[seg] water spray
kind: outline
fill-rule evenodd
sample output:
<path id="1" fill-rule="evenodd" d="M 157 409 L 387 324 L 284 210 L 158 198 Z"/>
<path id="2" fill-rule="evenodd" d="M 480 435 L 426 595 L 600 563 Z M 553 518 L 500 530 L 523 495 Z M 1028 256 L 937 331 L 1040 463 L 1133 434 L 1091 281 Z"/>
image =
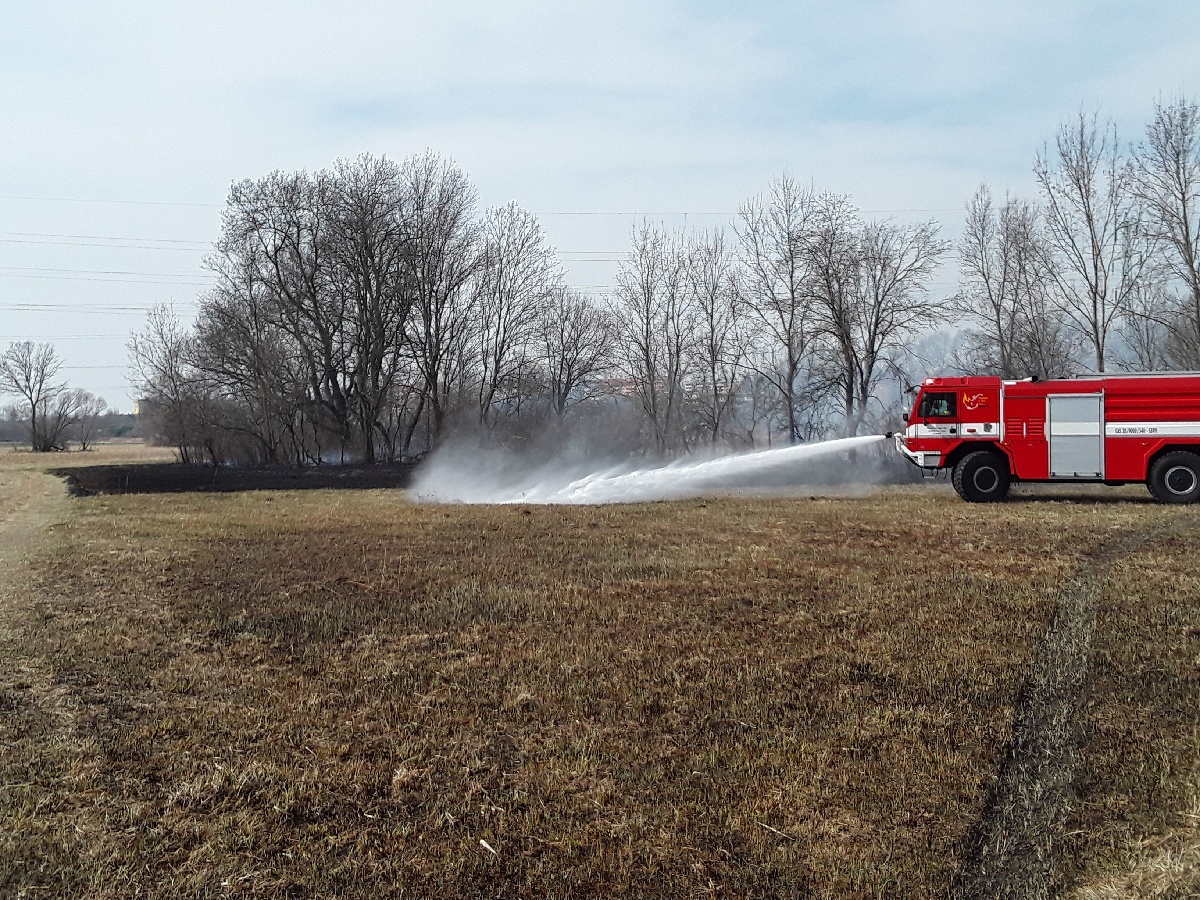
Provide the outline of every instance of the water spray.
<path id="1" fill-rule="evenodd" d="M 492 480 L 473 478 L 465 466 L 435 457 L 418 475 L 411 494 L 421 502 L 503 504 L 531 503 L 542 504 L 599 504 L 674 499 L 721 491 L 760 477 L 799 467 L 817 459 L 851 451 L 882 441 L 891 435 L 870 435 L 803 444 L 705 459 L 685 458 L 664 465 L 635 468 L 620 466 L 580 475 L 572 475 L 544 466 L 505 485 Z"/>

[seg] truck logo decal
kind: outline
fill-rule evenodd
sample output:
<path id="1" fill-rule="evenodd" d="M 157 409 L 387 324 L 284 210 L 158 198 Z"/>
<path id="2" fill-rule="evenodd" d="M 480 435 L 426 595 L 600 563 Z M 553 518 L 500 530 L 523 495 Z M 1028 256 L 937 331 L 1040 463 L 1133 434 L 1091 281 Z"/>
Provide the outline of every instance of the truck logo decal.
<path id="1" fill-rule="evenodd" d="M 968 410 L 974 410 L 989 406 L 988 397 L 985 393 L 968 394 L 964 393 L 962 397 L 963 406 Z"/>

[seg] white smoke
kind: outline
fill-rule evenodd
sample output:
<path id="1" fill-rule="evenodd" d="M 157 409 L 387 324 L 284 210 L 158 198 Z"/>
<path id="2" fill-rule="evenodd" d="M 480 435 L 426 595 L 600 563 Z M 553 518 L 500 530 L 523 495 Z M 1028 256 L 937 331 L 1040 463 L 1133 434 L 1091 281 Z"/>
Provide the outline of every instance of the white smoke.
<path id="1" fill-rule="evenodd" d="M 880 434 L 827 441 L 705 459 L 688 457 L 663 465 L 647 467 L 618 466 L 591 472 L 568 471 L 559 466 L 545 464 L 528 471 L 492 465 L 476 457 L 468 459 L 459 452 L 439 452 L 419 470 L 411 493 L 419 502 L 499 504 L 527 503 L 548 504 L 600 504 L 675 499 L 717 492 L 736 486 L 753 486 L 756 480 L 777 485 L 781 476 L 793 474 L 800 478 L 807 463 L 865 447 L 885 439 Z"/>

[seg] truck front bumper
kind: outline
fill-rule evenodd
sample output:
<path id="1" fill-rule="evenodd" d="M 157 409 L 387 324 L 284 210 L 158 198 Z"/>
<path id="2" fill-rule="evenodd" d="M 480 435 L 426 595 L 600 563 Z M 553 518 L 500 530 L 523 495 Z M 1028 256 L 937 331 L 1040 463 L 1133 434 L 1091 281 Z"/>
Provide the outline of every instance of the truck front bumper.
<path id="1" fill-rule="evenodd" d="M 905 445 L 903 434 L 897 432 L 894 436 L 896 449 L 916 466 L 928 469 L 937 469 L 941 467 L 942 452 L 938 451 L 917 451 L 911 450 Z"/>

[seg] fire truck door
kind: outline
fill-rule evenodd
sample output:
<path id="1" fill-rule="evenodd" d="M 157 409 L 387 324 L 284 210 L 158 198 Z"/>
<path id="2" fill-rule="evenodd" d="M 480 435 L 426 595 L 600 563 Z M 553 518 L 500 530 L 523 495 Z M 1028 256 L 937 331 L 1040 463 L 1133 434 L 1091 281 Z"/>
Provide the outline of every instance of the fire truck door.
<path id="1" fill-rule="evenodd" d="M 1102 395 L 1052 395 L 1048 397 L 1047 432 L 1050 448 L 1050 478 L 1099 478 L 1103 476 L 1103 448 Z"/>

